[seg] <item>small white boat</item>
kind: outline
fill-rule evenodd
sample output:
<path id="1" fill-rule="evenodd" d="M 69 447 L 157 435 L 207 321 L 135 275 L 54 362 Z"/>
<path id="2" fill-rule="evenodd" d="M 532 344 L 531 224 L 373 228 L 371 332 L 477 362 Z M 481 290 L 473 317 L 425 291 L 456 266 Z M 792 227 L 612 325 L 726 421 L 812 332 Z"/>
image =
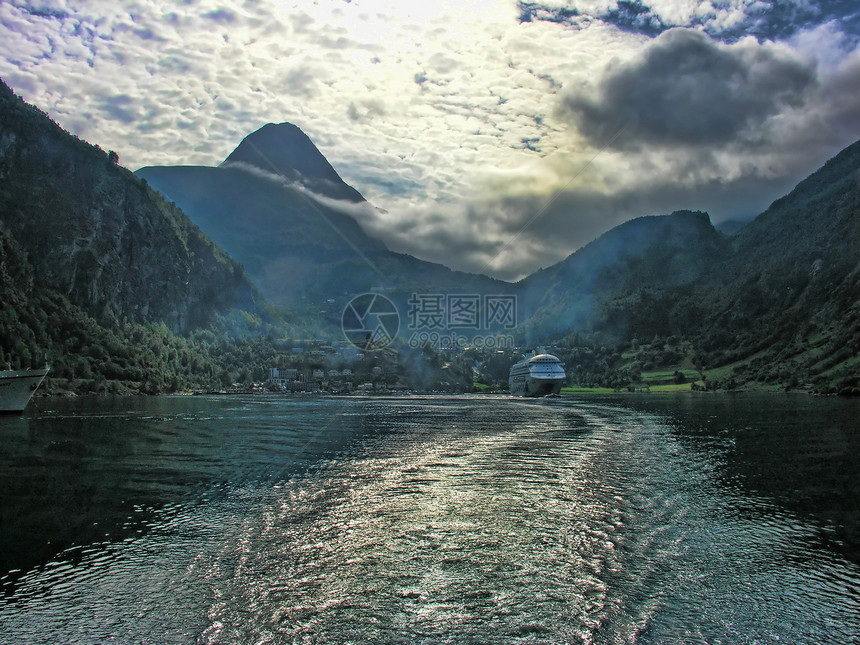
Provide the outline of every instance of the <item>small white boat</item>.
<path id="1" fill-rule="evenodd" d="M 49 367 L 39 369 L 19 370 L 0 370 L 0 413 L 21 413 L 29 402 L 35 391 L 48 373 Z"/>

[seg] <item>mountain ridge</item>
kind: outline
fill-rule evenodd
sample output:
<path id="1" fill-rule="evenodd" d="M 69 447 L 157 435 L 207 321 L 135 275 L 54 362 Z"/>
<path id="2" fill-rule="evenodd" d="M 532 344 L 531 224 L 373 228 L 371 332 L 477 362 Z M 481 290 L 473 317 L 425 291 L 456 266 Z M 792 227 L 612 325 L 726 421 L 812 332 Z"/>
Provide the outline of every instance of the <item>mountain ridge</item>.
<path id="1" fill-rule="evenodd" d="M 627 343 L 640 338 L 678 337 L 687 339 L 699 349 L 687 361 L 710 366 L 741 362 L 734 371 L 740 380 L 796 380 L 790 371 L 808 358 L 789 357 L 780 347 L 791 329 L 796 335 L 804 324 L 822 336 L 819 353 L 834 357 L 825 371 L 829 374 L 845 361 L 838 344 L 853 348 L 858 339 L 840 317 L 840 307 L 849 312 L 857 307 L 850 275 L 860 274 L 855 245 L 860 236 L 856 223 L 857 205 L 853 202 L 860 163 L 860 144 L 853 144 L 765 211 L 729 236 L 713 226 L 707 213 L 692 210 L 635 218 L 613 228 L 558 263 L 529 275 L 515 284 L 452 272 L 443 266 L 432 266 L 408 255 L 370 248 L 366 255 L 312 256 L 284 247 L 270 249 L 269 269 L 301 276 L 305 284 L 300 297 L 338 302 L 347 296 L 383 286 L 401 310 L 408 311 L 408 292 L 456 293 L 468 288 L 476 292 L 514 294 L 518 300 L 517 341 L 533 347 L 578 331 L 596 335 L 605 344 Z M 757 355 L 771 355 L 782 367 L 777 376 L 760 362 L 750 362 Z M 807 364 L 798 380 L 809 384 L 823 368 Z M 289 268 L 290 257 L 304 267 L 304 275 Z"/>
<path id="2" fill-rule="evenodd" d="M 375 289 L 385 289 L 398 304 L 406 308 L 410 290 L 447 293 L 470 283 L 481 289 L 508 290 L 510 285 L 492 278 L 454 271 L 440 264 L 427 262 L 409 255 L 390 251 L 384 243 L 365 232 L 355 212 L 372 207 L 355 189 L 347 185 L 304 133 L 292 123 L 266 124 L 245 138 L 220 166 L 146 166 L 134 173 L 179 205 L 213 240 L 240 261 L 266 297 L 278 305 L 293 307 L 309 300 L 325 301 L 332 297 L 341 298 L 347 292 L 361 293 Z M 298 168 L 288 165 L 299 154 Z M 317 200 L 314 195 L 320 194 L 327 199 Z"/>
<path id="3" fill-rule="evenodd" d="M 627 332 L 618 310 L 628 306 L 647 291 L 652 298 L 656 292 L 664 293 L 691 284 L 704 273 L 715 256 L 724 250 L 726 238 L 713 227 L 707 214 L 699 211 L 676 211 L 672 214 L 634 218 L 613 228 L 556 264 L 532 274 L 516 284 L 517 291 L 531 320 L 527 323 L 530 335 L 563 333 L 566 328 L 580 326 L 590 330 L 610 326 L 615 336 L 624 336 Z"/>

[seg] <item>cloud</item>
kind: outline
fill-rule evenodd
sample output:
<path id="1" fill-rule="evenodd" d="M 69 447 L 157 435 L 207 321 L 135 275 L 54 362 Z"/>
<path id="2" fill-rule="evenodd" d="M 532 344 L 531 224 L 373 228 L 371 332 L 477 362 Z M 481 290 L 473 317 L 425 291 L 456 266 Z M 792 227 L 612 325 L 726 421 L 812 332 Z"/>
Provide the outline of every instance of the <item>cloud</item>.
<path id="1" fill-rule="evenodd" d="M 136 101 L 129 96 L 124 94 L 105 97 L 100 106 L 102 110 L 112 118 L 125 123 L 131 123 L 137 120 L 138 116 L 136 108 Z"/>
<path id="2" fill-rule="evenodd" d="M 795 180 L 781 176 L 765 178 L 757 176 L 740 176 L 728 182 L 718 177 L 685 185 L 670 178 L 649 177 L 647 182 L 626 185 L 609 192 L 590 188 L 587 184 L 552 195 L 536 193 L 514 193 L 457 205 L 454 209 L 439 210 L 429 206 L 406 213 L 366 213 L 362 222 L 366 230 L 378 237 L 390 248 L 408 253 L 464 271 L 490 274 L 501 279 L 517 280 L 542 267 L 547 267 L 563 259 L 611 228 L 636 217 L 667 214 L 679 209 L 704 210 L 712 213 L 723 211 L 721 216 L 712 215 L 712 221 L 717 222 L 735 218 L 747 219 L 764 210 L 773 199 L 768 195 L 782 195 L 793 187 Z"/>
<path id="3" fill-rule="evenodd" d="M 733 45 L 719 44 L 700 31 L 679 28 L 667 31 L 653 40 L 636 59 L 612 66 L 596 87 L 568 93 L 562 103 L 564 113 L 575 122 L 580 132 L 596 145 L 604 145 L 623 129 L 623 135 L 613 142 L 614 146 L 625 147 L 632 143 L 667 145 L 710 144 L 721 145 L 749 134 L 784 108 L 800 105 L 815 88 L 815 75 L 812 67 L 785 48 L 762 46 L 753 41 L 743 41 Z"/>
<path id="4" fill-rule="evenodd" d="M 236 20 L 236 14 L 229 10 L 220 8 L 204 12 L 202 15 L 206 18 L 215 22 L 223 24 L 233 24 Z"/>
<path id="5" fill-rule="evenodd" d="M 273 183 L 280 187 L 284 187 L 298 192 L 319 204 L 338 212 L 348 215 L 357 221 L 362 222 L 375 216 L 378 209 L 366 201 L 355 201 L 334 199 L 316 192 L 304 185 L 301 181 L 292 180 L 281 174 L 268 171 L 249 163 L 232 161 L 221 165 L 222 168 L 236 169 Z"/>
<path id="6" fill-rule="evenodd" d="M 844 31 L 853 35 L 855 40 L 860 33 L 860 15 L 844 0 L 803 0 L 783 3 L 779 0 L 627 0 L 546 0 L 542 2 L 523 1 L 518 3 L 521 11 L 520 18 L 524 22 L 547 21 L 581 29 L 597 21 L 613 25 L 625 31 L 654 37 L 667 30 L 676 27 L 693 27 L 721 41 L 731 42 L 752 35 L 759 40 L 784 40 L 834 20 L 840 21 Z"/>
<path id="7" fill-rule="evenodd" d="M 714 219 L 752 215 L 860 134 L 860 59 L 852 11 L 832 0 L 793 3 L 791 11 L 761 0 L 619 2 L 615 0 L 549 0 L 539 3 L 492 0 L 391 3 L 387 1 L 284 3 L 273 0 L 201 0 L 167 5 L 161 0 L 69 0 L 39 3 L 0 1 L 0 77 L 74 133 L 118 154 L 131 169 L 146 165 L 218 165 L 246 135 L 267 123 L 293 122 L 304 130 L 346 181 L 382 210 L 355 215 L 391 248 L 467 270 L 487 270 L 509 278 L 556 261 L 623 219 L 685 208 L 710 210 Z M 625 123 L 628 127 L 607 151 L 601 146 Z M 550 207 L 534 218 L 557 191 L 563 191 Z"/>

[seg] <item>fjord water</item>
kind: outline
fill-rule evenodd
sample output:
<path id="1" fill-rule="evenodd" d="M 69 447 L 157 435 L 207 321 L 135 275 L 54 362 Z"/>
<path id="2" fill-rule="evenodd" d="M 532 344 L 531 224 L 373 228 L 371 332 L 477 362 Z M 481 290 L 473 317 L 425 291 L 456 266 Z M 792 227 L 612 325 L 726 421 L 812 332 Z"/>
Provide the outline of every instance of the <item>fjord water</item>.
<path id="1" fill-rule="evenodd" d="M 860 402 L 787 395 L 651 396 L 525 400 L 501 397 L 302 398 L 221 396 L 36 401 L 24 416 L 0 419 L 3 599 L 0 603 L 0 643 L 89 643 L 846 643 L 860 640 L 860 545 L 859 530 Z"/>

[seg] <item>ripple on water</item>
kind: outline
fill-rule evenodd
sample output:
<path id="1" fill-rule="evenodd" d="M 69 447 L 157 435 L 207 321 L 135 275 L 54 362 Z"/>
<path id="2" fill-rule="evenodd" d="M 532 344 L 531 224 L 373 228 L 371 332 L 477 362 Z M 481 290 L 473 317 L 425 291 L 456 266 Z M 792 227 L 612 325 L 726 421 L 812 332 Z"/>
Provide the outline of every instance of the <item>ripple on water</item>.
<path id="1" fill-rule="evenodd" d="M 264 526 L 248 525 L 245 557 L 229 589 L 230 600 L 219 605 L 212 618 L 219 627 L 207 633 L 208 642 L 227 642 L 231 636 L 273 634 L 290 639 L 349 640 L 402 638 L 414 642 L 438 642 L 444 638 L 475 638 L 485 642 L 507 642 L 513 637 L 545 642 L 588 640 L 616 611 L 621 598 L 613 597 L 612 576 L 626 570 L 620 548 L 627 510 L 617 485 L 604 484 L 606 464 L 595 458 L 588 418 L 571 427 L 569 415 L 559 424 L 552 416 L 526 428 L 514 424 L 498 431 L 496 419 L 473 421 L 468 431 L 435 428 L 430 433 L 419 424 L 405 428 L 349 460 L 279 490 Z"/>
<path id="2" fill-rule="evenodd" d="M 360 421 L 374 430 L 346 449 L 314 462 L 314 467 L 273 484 L 243 474 L 198 501 L 166 507 L 142 536 L 81 549 L 73 562 L 60 561 L 23 578 L 17 605 L 5 604 L 0 635 L 15 634 L 17 641 L 97 642 L 113 637 L 120 641 L 228 643 L 243 642 L 565 643 L 766 642 L 849 642 L 858 635 L 858 570 L 838 557 L 815 549 L 815 528 L 714 474 L 725 441 L 696 452 L 676 440 L 676 429 L 665 418 L 609 405 L 542 405 L 514 400 L 489 401 L 362 401 Z M 352 401 L 317 422 L 328 428 L 334 419 L 350 419 Z"/>

